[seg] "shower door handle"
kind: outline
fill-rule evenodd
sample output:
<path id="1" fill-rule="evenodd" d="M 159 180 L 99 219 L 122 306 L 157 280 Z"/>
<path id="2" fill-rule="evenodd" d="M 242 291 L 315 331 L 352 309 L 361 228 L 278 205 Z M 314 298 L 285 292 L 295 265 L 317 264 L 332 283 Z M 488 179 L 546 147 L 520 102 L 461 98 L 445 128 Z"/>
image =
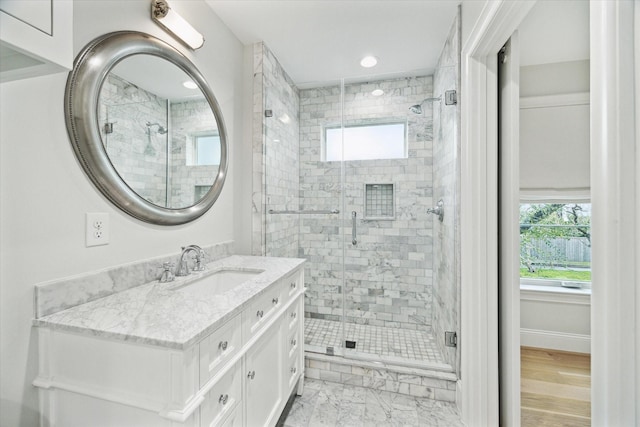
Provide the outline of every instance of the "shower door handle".
<path id="1" fill-rule="evenodd" d="M 356 217 L 357 219 L 357 215 L 356 211 L 352 211 L 352 245 L 357 245 L 357 222 Z"/>

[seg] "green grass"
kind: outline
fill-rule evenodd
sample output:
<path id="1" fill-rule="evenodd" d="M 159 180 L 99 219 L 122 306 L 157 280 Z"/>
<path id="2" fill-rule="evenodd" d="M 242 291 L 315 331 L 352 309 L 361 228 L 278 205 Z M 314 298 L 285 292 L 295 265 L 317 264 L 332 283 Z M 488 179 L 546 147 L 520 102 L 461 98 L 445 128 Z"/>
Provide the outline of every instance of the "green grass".
<path id="1" fill-rule="evenodd" d="M 572 270 L 562 270 L 540 269 L 533 273 L 529 272 L 526 268 L 520 268 L 520 277 L 525 278 L 551 279 L 566 280 L 591 281 L 591 272 L 587 270 L 582 270 L 578 271 Z"/>

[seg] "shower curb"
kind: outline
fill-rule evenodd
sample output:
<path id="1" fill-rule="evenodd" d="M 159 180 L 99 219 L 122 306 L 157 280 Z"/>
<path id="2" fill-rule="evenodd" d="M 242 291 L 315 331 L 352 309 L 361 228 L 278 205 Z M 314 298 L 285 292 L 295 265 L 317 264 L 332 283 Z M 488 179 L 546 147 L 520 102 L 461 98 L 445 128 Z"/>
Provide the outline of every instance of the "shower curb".
<path id="1" fill-rule="evenodd" d="M 381 362 L 376 362 L 326 355 L 317 353 L 305 352 L 305 377 L 320 380 L 357 386 L 442 401 L 455 402 L 457 377 L 448 365 L 440 364 L 434 364 L 434 369 L 402 366 Z"/>

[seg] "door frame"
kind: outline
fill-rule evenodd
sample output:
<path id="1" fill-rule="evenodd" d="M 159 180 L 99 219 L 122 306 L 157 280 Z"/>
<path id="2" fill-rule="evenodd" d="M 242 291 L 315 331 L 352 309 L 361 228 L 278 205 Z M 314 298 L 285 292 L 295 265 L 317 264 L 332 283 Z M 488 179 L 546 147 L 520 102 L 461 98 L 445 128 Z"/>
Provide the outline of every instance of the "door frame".
<path id="1" fill-rule="evenodd" d="M 634 35 L 640 33 L 640 0 L 600 1 L 590 1 L 591 81 L 591 180 L 593 259 L 592 265 L 594 288 L 592 302 L 592 422 L 596 425 L 636 425 L 640 420 L 640 410 L 635 404 L 640 397 L 640 300 L 640 256 L 640 169 L 640 131 L 636 126 L 640 127 L 640 80 L 636 75 L 640 68 L 640 47 L 633 45 Z M 488 0 L 462 48 L 461 109 L 461 365 L 458 400 L 465 423 L 470 426 L 499 425 L 498 308 L 498 251 L 497 78 L 496 55 L 533 6 L 533 1 Z"/>
<path id="2" fill-rule="evenodd" d="M 520 146 L 519 118 L 520 114 L 520 45 L 517 29 L 504 46 L 504 53 L 498 55 L 498 138 L 498 285 L 498 298 L 499 312 L 498 323 L 500 411 L 500 419 L 503 426 L 519 426 L 521 419 L 521 405 L 520 320 L 520 272 L 519 268 L 520 240 L 519 218 L 520 184 L 519 150 Z"/>
<path id="3" fill-rule="evenodd" d="M 482 11 L 462 49 L 461 110 L 461 293 L 461 368 L 459 386 L 459 403 L 465 423 L 470 426 L 498 426 L 500 417 L 499 391 L 498 332 L 498 128 L 498 96 L 497 54 L 518 27 L 533 6 L 533 1 L 502 1 L 487 1 Z"/>

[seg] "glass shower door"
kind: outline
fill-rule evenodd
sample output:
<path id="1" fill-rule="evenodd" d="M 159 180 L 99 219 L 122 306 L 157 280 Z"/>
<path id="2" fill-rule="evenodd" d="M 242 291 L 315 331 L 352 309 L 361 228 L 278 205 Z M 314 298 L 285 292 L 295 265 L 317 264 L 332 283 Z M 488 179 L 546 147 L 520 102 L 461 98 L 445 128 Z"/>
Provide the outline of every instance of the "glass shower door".
<path id="1" fill-rule="evenodd" d="M 426 212 L 433 204 L 432 143 L 432 105 L 424 105 L 420 115 L 409 108 L 432 96 L 433 80 L 431 76 L 395 78 L 370 79 L 366 82 L 348 81 L 344 83 L 343 151 L 345 168 L 343 231 L 345 244 L 344 315 L 344 350 L 347 357 L 384 361 L 396 364 L 418 365 L 429 360 L 434 346 L 432 330 L 431 294 L 433 270 L 433 217 Z"/>

